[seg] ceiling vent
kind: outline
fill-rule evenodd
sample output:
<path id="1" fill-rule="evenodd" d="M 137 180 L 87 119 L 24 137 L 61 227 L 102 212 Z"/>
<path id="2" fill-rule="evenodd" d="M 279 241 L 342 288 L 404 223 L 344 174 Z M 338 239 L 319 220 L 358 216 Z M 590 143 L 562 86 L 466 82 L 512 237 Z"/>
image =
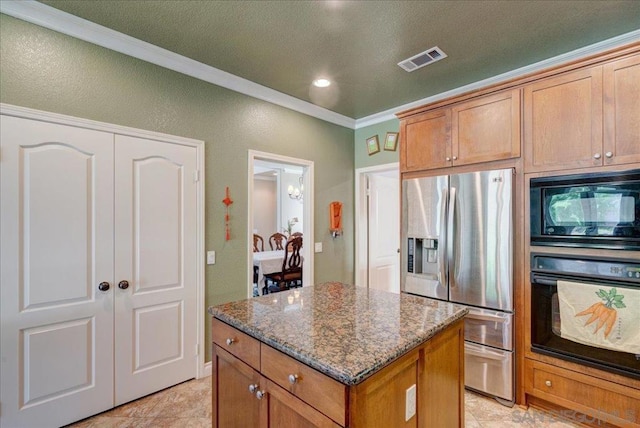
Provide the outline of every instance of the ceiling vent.
<path id="1" fill-rule="evenodd" d="M 408 59 L 402 61 L 397 64 L 406 71 L 411 72 L 445 58 L 448 56 L 438 47 L 433 47 Z"/>

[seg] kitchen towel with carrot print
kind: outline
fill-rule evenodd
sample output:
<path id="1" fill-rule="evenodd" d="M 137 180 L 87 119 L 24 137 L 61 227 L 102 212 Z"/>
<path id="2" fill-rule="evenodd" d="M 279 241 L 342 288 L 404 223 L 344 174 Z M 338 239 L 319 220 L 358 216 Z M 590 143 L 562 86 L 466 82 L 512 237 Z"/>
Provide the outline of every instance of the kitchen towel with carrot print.
<path id="1" fill-rule="evenodd" d="M 597 285 L 558 280 L 557 284 L 561 325 L 561 336 L 566 339 L 592 346 L 640 355 L 640 289 L 635 289 L 604 285 Z"/>

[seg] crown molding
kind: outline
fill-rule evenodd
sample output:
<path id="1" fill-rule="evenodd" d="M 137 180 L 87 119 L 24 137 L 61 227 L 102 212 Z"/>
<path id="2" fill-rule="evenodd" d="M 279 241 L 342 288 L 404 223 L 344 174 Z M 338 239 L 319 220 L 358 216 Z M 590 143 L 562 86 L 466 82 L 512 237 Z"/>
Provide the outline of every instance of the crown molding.
<path id="1" fill-rule="evenodd" d="M 274 104 L 341 126 L 354 129 L 355 120 L 348 117 L 234 75 L 124 34 L 32 0 L 1 0 L 0 5 L 0 12 L 13 17 L 86 41 L 201 80 Z"/>
<path id="2" fill-rule="evenodd" d="M 640 41 L 640 29 L 609 39 L 563 54 L 498 75 L 429 97 L 355 120 L 355 129 L 366 127 L 396 118 L 395 113 L 408 110 L 445 99 L 504 82 L 560 65 L 594 55 L 626 45 Z"/>
<path id="3" fill-rule="evenodd" d="M 357 120 L 274 90 L 151 44 L 64 12 L 33 0 L 1 0 L 0 5 L 0 12 L 8 15 L 148 62 L 248 96 L 284 107 L 294 111 L 351 129 L 357 129 L 396 119 L 396 113 L 514 79 L 549 68 L 640 41 L 640 30 L 637 30 L 495 76 L 361 118 Z"/>

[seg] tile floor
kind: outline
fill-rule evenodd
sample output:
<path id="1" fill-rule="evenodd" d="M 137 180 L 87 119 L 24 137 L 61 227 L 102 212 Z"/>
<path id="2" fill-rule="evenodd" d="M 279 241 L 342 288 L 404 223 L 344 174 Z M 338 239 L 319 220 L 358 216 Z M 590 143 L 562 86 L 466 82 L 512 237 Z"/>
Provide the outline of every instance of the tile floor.
<path id="1" fill-rule="evenodd" d="M 187 428 L 211 428 L 211 378 L 207 377 L 197 380 L 192 380 L 167 389 L 68 426 L 67 428 L 133 428 L 143 427 L 164 428 L 174 427 Z M 500 405 L 494 400 L 472 392 L 467 391 L 465 395 L 466 428 L 520 427 L 551 428 L 570 428 L 579 426 L 553 417 L 533 409 L 525 411 L 517 406 L 510 408 Z"/>

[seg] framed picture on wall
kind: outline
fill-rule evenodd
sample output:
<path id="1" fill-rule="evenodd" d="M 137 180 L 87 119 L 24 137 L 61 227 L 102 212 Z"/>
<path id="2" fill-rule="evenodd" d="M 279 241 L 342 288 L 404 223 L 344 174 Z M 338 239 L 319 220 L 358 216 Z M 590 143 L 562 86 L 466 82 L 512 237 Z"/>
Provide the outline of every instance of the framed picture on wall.
<path id="1" fill-rule="evenodd" d="M 389 151 L 396 151 L 397 147 L 398 137 L 399 133 L 397 132 L 387 132 L 385 139 L 384 146 L 384 150 Z"/>
<path id="2" fill-rule="evenodd" d="M 372 155 L 379 152 L 380 148 L 378 138 L 378 136 L 376 135 L 366 139 L 367 150 L 369 155 Z"/>

